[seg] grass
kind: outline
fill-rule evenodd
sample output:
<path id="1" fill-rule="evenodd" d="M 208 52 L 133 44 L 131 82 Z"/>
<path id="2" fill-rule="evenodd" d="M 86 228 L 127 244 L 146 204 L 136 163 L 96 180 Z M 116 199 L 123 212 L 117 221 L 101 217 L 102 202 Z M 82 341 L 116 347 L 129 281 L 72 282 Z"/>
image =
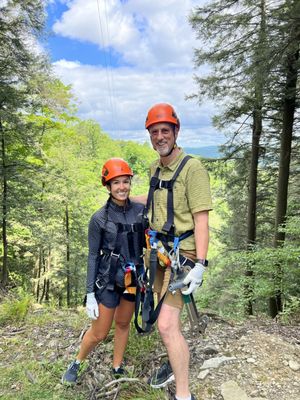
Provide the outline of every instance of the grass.
<path id="1" fill-rule="evenodd" d="M 70 358 L 78 344 L 78 338 L 82 329 L 88 326 L 89 322 L 83 309 L 73 310 L 57 310 L 45 307 L 41 307 L 32 303 L 23 318 L 7 319 L 0 327 L 0 398 L 4 400 L 46 400 L 50 399 L 65 400 L 85 400 L 89 398 L 90 389 L 85 378 L 75 386 L 66 386 L 61 384 L 61 377 L 71 359 Z M 130 337 L 125 357 L 129 365 L 135 366 L 132 372 L 132 377 L 140 377 L 142 369 L 149 371 L 149 363 L 155 351 L 159 351 L 159 337 L 156 331 L 146 336 L 139 336 L 132 325 Z M 118 400 L 162 400 L 167 399 L 163 391 L 151 389 L 144 381 L 137 383 L 121 383 L 119 389 Z M 112 357 L 111 344 L 113 333 L 112 331 L 106 341 L 108 354 Z M 88 369 L 88 361 L 82 370 Z"/>
<path id="2" fill-rule="evenodd" d="M 18 323 L 22 322 L 25 318 L 30 308 L 32 301 L 32 297 L 21 290 L 18 291 L 15 291 L 0 304 L 0 326 L 10 323 Z"/>
<path id="3" fill-rule="evenodd" d="M 61 330 L 64 325 L 68 325 L 70 329 L 77 330 L 79 326 L 83 327 L 83 322 L 81 312 L 77 313 L 65 311 L 59 311 L 53 312 L 53 310 L 45 308 L 41 310 L 32 304 L 29 311 L 20 318 L 1 318 L 2 324 L 0 332 L 0 398 L 4 400 L 14 399 L 15 400 L 42 400 L 53 399 L 62 400 L 75 399 L 77 400 L 86 399 L 86 393 L 78 391 L 78 388 L 66 388 L 60 384 L 60 380 L 62 372 L 65 368 L 65 360 L 54 355 L 57 351 L 57 345 L 59 342 L 59 335 Z M 19 307 L 11 309 L 15 312 Z M 4 319 L 7 324 L 3 324 Z M 5 304 L 9 304 L 8 300 Z"/>
<path id="4" fill-rule="evenodd" d="M 75 399 L 77 400 L 86 399 L 85 394 L 80 392 L 75 388 L 66 388 L 59 383 L 61 375 L 62 362 L 60 362 L 53 364 L 24 360 L 23 362 L 13 363 L 10 367 L 0 368 L 1 381 L 0 386 L 0 397 L 4 400 L 14 399 L 23 400 L 30 400 L 53 399 L 62 400 Z"/>

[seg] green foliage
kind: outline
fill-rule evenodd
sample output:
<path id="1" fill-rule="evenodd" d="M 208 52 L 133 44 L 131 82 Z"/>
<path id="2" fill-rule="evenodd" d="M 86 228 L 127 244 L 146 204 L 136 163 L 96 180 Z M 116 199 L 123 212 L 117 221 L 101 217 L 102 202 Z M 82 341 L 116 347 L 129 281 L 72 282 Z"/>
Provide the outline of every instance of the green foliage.
<path id="1" fill-rule="evenodd" d="M 269 247 L 255 247 L 250 251 L 228 252 L 215 258 L 207 273 L 206 279 L 198 295 L 202 306 L 212 308 L 221 314 L 236 318 L 243 318 L 246 302 L 252 300 L 255 313 L 267 313 L 268 309 L 267 299 L 275 294 L 279 288 L 282 292 L 284 305 L 283 317 L 295 315 L 299 312 L 299 304 L 295 299 L 299 298 L 300 294 L 300 274 L 299 261 L 300 257 L 299 236 L 299 230 L 300 222 L 299 217 L 293 217 L 288 220 L 285 230 L 287 235 L 287 239 L 284 246 L 279 248 Z M 245 296 L 245 285 L 250 286 L 253 290 L 250 298 Z M 281 277 L 278 287 L 274 276 L 277 269 L 280 273 Z M 253 272 L 253 277 L 246 277 L 244 272 L 250 268 Z"/>
<path id="2" fill-rule="evenodd" d="M 284 309 L 279 315 L 280 320 L 287 324 L 290 323 L 292 324 L 299 323 L 300 319 L 300 300 L 299 296 L 287 296 L 285 300 L 285 304 Z"/>
<path id="3" fill-rule="evenodd" d="M 22 289 L 18 289 L 11 292 L 9 296 L 5 298 L 5 299 L 0 305 L 0 325 L 4 325 L 12 323 L 19 323 L 24 321 L 32 303 L 32 297 Z"/>

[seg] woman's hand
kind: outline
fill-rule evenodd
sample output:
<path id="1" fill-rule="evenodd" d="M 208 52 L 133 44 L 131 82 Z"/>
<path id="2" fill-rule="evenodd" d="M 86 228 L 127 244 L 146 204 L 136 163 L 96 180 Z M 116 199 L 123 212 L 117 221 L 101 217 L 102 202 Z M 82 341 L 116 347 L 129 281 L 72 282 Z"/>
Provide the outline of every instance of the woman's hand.
<path id="1" fill-rule="evenodd" d="M 95 297 L 95 293 L 93 292 L 87 294 L 86 309 L 86 310 L 88 317 L 94 320 L 96 320 L 99 316 L 99 311 L 98 304 Z"/>

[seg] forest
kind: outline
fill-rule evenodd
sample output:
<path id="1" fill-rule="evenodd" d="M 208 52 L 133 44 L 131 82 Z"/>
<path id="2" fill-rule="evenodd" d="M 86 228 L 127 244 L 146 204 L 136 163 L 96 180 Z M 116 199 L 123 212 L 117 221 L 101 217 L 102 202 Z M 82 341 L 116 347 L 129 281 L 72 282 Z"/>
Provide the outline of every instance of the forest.
<path id="1" fill-rule="evenodd" d="M 208 308 L 219 315 L 241 320 L 256 315 L 281 319 L 287 323 L 299 321 L 300 309 L 300 179 L 299 82 L 300 4 L 299 0 L 257 1 L 215 0 L 191 10 L 189 21 L 199 40 L 199 47 L 194 50 L 195 90 L 187 99 L 196 99 L 200 104 L 206 99 L 212 100 L 221 112 L 214 116 L 213 125 L 226 134 L 227 142 L 222 146 L 220 158 L 200 158 L 210 173 L 214 208 L 211 213 L 210 228 L 209 270 L 197 299 L 201 307 Z M 45 2 L 41 0 L 9 0 L 0 3 L 0 146 L 1 174 L 0 327 L 24 320 L 33 304 L 57 309 L 81 307 L 85 291 L 87 248 L 87 228 L 90 217 L 107 200 L 107 190 L 101 186 L 101 167 L 109 157 L 121 157 L 128 161 L 134 171 L 133 194 L 144 194 L 148 188 L 148 168 L 156 156 L 149 143 L 139 144 L 133 141 L 113 140 L 94 120 L 82 120 L 76 115 L 77 105 L 70 86 L 66 86 L 54 75 L 49 57 L 32 49 L 31 40 L 42 40 L 45 34 Z M 203 65 L 210 65 L 210 72 L 206 77 L 196 72 Z"/>

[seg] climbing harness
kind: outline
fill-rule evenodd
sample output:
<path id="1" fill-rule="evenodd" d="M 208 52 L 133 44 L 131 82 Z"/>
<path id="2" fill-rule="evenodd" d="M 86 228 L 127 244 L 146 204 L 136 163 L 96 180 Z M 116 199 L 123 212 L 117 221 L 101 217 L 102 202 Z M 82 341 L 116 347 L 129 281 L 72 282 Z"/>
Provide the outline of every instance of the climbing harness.
<path id="1" fill-rule="evenodd" d="M 124 283 L 125 293 L 136 294 L 137 285 L 139 284 L 139 277 L 144 271 L 143 263 L 136 265 L 130 260 L 137 260 L 142 254 L 136 254 L 136 249 L 142 249 L 144 244 L 144 235 L 145 227 L 143 223 L 139 222 L 128 224 L 116 223 L 111 220 L 109 221 L 116 226 L 116 237 L 114 241 L 109 241 L 101 251 L 101 261 L 106 265 L 105 272 L 100 269 L 95 283 L 97 288 L 100 290 L 104 287 L 111 291 L 115 291 L 116 275 L 119 269 L 122 269 L 124 276 Z M 122 246 L 122 240 L 124 240 L 124 234 L 126 234 L 127 243 L 128 243 L 129 258 L 127 260 L 121 252 Z M 109 200 L 106 205 L 106 213 L 108 210 Z"/>
<path id="2" fill-rule="evenodd" d="M 146 207 L 146 214 L 152 205 L 152 223 L 154 216 L 154 204 L 153 199 L 155 190 L 164 189 L 168 189 L 167 200 L 167 220 L 164 224 L 161 232 L 148 229 L 146 232 L 146 242 L 149 261 L 148 272 L 149 278 L 144 283 L 145 286 L 143 296 L 137 295 L 135 318 L 135 324 L 136 328 L 139 333 L 148 333 L 157 319 L 164 299 L 166 295 L 167 290 L 162 295 L 156 307 L 154 307 L 153 285 L 157 266 L 157 262 L 162 266 L 166 268 L 170 268 L 170 282 L 183 278 L 184 271 L 187 267 L 190 269 L 194 267 L 194 262 L 179 253 L 179 248 L 180 242 L 193 234 L 193 230 L 190 230 L 179 236 L 175 236 L 174 215 L 174 209 L 173 186 L 178 176 L 187 162 L 191 157 L 186 155 L 181 162 L 170 180 L 162 180 L 158 178 L 160 167 L 157 168 L 153 177 L 151 178 Z M 142 301 L 142 315 L 143 327 L 138 326 L 138 319 L 140 303 Z"/>
<path id="3" fill-rule="evenodd" d="M 187 161 L 193 157 L 190 156 L 185 156 L 179 165 L 173 176 L 170 180 L 160 180 L 158 177 L 160 171 L 160 167 L 157 167 L 155 173 L 152 177 L 150 181 L 150 186 L 148 194 L 146 208 L 146 212 L 148 212 L 152 204 L 152 223 L 154 216 L 154 204 L 153 200 L 154 192 L 158 189 L 168 189 L 167 200 L 167 220 L 164 224 L 162 231 L 168 234 L 174 234 L 174 210 L 173 187 L 175 182 L 178 176 L 187 162 Z"/>

